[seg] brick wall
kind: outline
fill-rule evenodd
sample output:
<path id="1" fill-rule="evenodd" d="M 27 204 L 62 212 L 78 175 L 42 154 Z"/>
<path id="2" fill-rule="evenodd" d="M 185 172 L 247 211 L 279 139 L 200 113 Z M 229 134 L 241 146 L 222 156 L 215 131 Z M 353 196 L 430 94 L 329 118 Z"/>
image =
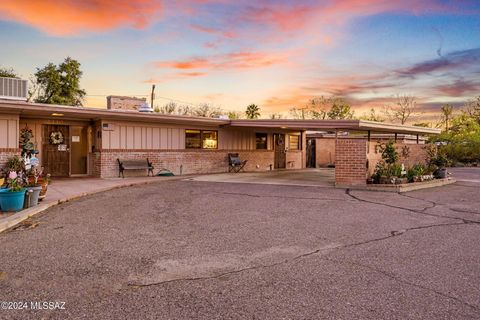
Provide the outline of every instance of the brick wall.
<path id="1" fill-rule="evenodd" d="M 366 185 L 367 171 L 366 165 L 367 157 L 367 141 L 364 139 L 350 139 L 345 138 L 336 140 L 335 165 L 335 184 L 339 186 Z"/>
<path id="2" fill-rule="evenodd" d="M 0 148 L 0 169 L 2 169 L 10 157 L 12 157 L 16 155 L 20 156 L 21 152 L 22 151 L 18 148 Z"/>
<path id="3" fill-rule="evenodd" d="M 286 154 L 286 168 L 289 169 L 301 169 L 304 157 L 303 156 L 303 152 L 302 150 L 299 150 L 295 151 L 288 151 Z"/>
<path id="4" fill-rule="evenodd" d="M 117 158 L 132 160 L 143 160 L 147 158 L 152 162 L 155 168 L 154 173 L 157 173 L 160 169 L 165 168 L 170 170 L 178 175 L 182 169 L 182 174 L 215 173 L 228 172 L 228 166 L 227 153 L 239 153 L 241 160 L 248 160 L 245 171 L 265 171 L 270 170 L 270 164 L 274 164 L 274 152 L 270 150 L 237 151 L 233 150 L 187 150 L 178 150 L 174 151 L 170 150 L 126 150 L 104 150 L 90 154 L 89 158 L 90 168 L 90 173 L 95 176 L 100 176 L 105 178 L 118 176 L 118 167 Z M 294 166 L 288 169 L 300 169 L 302 162 L 302 151 L 287 152 L 287 161 L 294 161 Z M 146 171 L 138 170 L 126 170 L 124 176 L 133 176 L 146 175 Z"/>
<path id="5" fill-rule="evenodd" d="M 316 138 L 315 141 L 315 154 L 316 167 L 325 167 L 335 162 L 335 149 L 336 147 L 335 138 Z"/>
<path id="6" fill-rule="evenodd" d="M 404 164 L 406 169 L 416 164 L 420 163 L 425 165 L 427 158 L 427 144 L 415 144 L 400 142 L 394 144 L 399 157 L 398 161 L 400 164 Z M 370 141 L 369 146 L 368 154 L 367 156 L 369 165 L 368 168 L 368 174 L 369 176 L 373 174 L 375 169 L 376 164 L 381 160 L 381 154 L 378 150 L 378 141 Z M 408 156 L 405 155 L 408 153 Z"/>

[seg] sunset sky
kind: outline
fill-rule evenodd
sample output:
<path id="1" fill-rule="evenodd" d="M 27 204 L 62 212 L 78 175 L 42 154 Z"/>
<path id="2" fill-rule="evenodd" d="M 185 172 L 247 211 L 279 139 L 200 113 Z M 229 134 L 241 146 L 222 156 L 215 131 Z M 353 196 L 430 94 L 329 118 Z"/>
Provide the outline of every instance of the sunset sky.
<path id="1" fill-rule="evenodd" d="M 471 97 L 480 95 L 480 1 L 409 0 L 275 1 L 187 0 L 183 1 L 69 0 L 58 1 L 52 0 L 0 0 L 0 66 L 13 68 L 26 78 L 49 62 L 60 63 L 67 55 L 80 61 L 84 74 L 81 84 L 88 94 L 85 106 L 105 107 L 107 95 L 148 95 L 152 82 L 158 86 L 156 104 L 163 104 L 172 99 L 196 104 L 206 102 L 219 106 L 226 110 L 244 110 L 249 103 L 259 104 L 265 116 L 274 112 L 286 112 L 291 106 L 301 106 L 311 97 L 322 95 L 342 95 L 353 105 L 358 116 L 367 108 L 383 106 L 399 94 L 415 95 L 427 115 L 444 103 L 460 104 Z"/>

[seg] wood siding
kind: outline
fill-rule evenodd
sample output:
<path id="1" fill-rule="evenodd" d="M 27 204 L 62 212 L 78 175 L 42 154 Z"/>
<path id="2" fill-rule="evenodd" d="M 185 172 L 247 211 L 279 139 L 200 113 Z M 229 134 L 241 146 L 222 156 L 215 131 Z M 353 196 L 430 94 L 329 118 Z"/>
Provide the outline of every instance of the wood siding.
<path id="1" fill-rule="evenodd" d="M 7 148 L 19 148 L 19 119 L 18 115 L 8 115 L 0 114 L 0 148 L 4 149 Z"/>

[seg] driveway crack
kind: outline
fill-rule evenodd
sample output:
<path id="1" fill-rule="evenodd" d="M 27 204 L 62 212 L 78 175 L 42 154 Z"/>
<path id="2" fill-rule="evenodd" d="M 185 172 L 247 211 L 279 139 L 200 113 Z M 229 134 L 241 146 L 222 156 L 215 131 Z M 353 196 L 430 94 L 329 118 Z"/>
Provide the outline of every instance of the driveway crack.
<path id="1" fill-rule="evenodd" d="M 445 218 L 462 221 L 463 223 L 468 224 L 480 224 L 480 221 L 473 220 L 456 217 L 452 216 L 444 215 L 440 215 L 427 212 L 426 211 L 426 210 L 431 208 L 432 207 L 427 207 L 420 210 L 397 206 L 385 203 L 379 202 L 363 199 L 359 197 L 352 194 L 350 189 L 346 189 L 345 193 L 352 198 L 361 202 L 362 202 L 379 205 L 388 207 L 407 211 L 420 214 L 431 216 L 439 218 Z"/>
<path id="2" fill-rule="evenodd" d="M 480 311 L 480 307 L 469 303 L 455 296 L 447 294 L 429 287 L 421 285 L 417 283 L 411 282 L 396 276 L 393 274 L 383 270 L 375 268 L 371 266 L 364 264 L 356 262 L 346 261 L 341 261 L 327 258 L 323 257 L 323 259 L 334 263 L 343 264 L 348 264 L 361 267 L 381 274 L 397 282 L 424 290 L 434 293 L 445 298 L 453 300 L 458 302 L 473 309 L 478 312 Z"/>
<path id="3" fill-rule="evenodd" d="M 300 254 L 291 258 L 280 261 L 270 264 L 262 265 L 258 265 L 225 272 L 209 276 L 177 278 L 173 279 L 156 282 L 141 284 L 143 283 L 130 283 L 126 285 L 131 288 L 140 288 L 163 285 L 170 283 L 188 281 L 197 281 L 215 279 L 230 275 L 237 274 L 253 270 L 269 268 L 293 262 L 323 252 L 339 250 L 385 240 L 402 235 L 410 231 L 439 227 L 462 225 L 466 223 L 456 223 L 447 223 L 413 227 L 396 231 L 391 231 L 389 235 L 377 238 L 362 241 L 348 244 L 334 246 L 325 248 L 321 248 Z"/>

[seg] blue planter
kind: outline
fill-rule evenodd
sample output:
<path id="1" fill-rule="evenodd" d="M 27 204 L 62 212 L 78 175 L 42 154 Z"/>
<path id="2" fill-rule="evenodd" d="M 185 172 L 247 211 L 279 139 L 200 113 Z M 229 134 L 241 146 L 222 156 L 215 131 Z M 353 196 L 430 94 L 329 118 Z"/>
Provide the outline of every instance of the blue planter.
<path id="1" fill-rule="evenodd" d="M 16 192 L 12 192 L 8 189 L 3 189 L 1 190 L 0 191 L 0 206 L 2 211 L 19 211 L 23 209 L 25 194 L 26 190 L 24 189 L 20 191 Z"/>

